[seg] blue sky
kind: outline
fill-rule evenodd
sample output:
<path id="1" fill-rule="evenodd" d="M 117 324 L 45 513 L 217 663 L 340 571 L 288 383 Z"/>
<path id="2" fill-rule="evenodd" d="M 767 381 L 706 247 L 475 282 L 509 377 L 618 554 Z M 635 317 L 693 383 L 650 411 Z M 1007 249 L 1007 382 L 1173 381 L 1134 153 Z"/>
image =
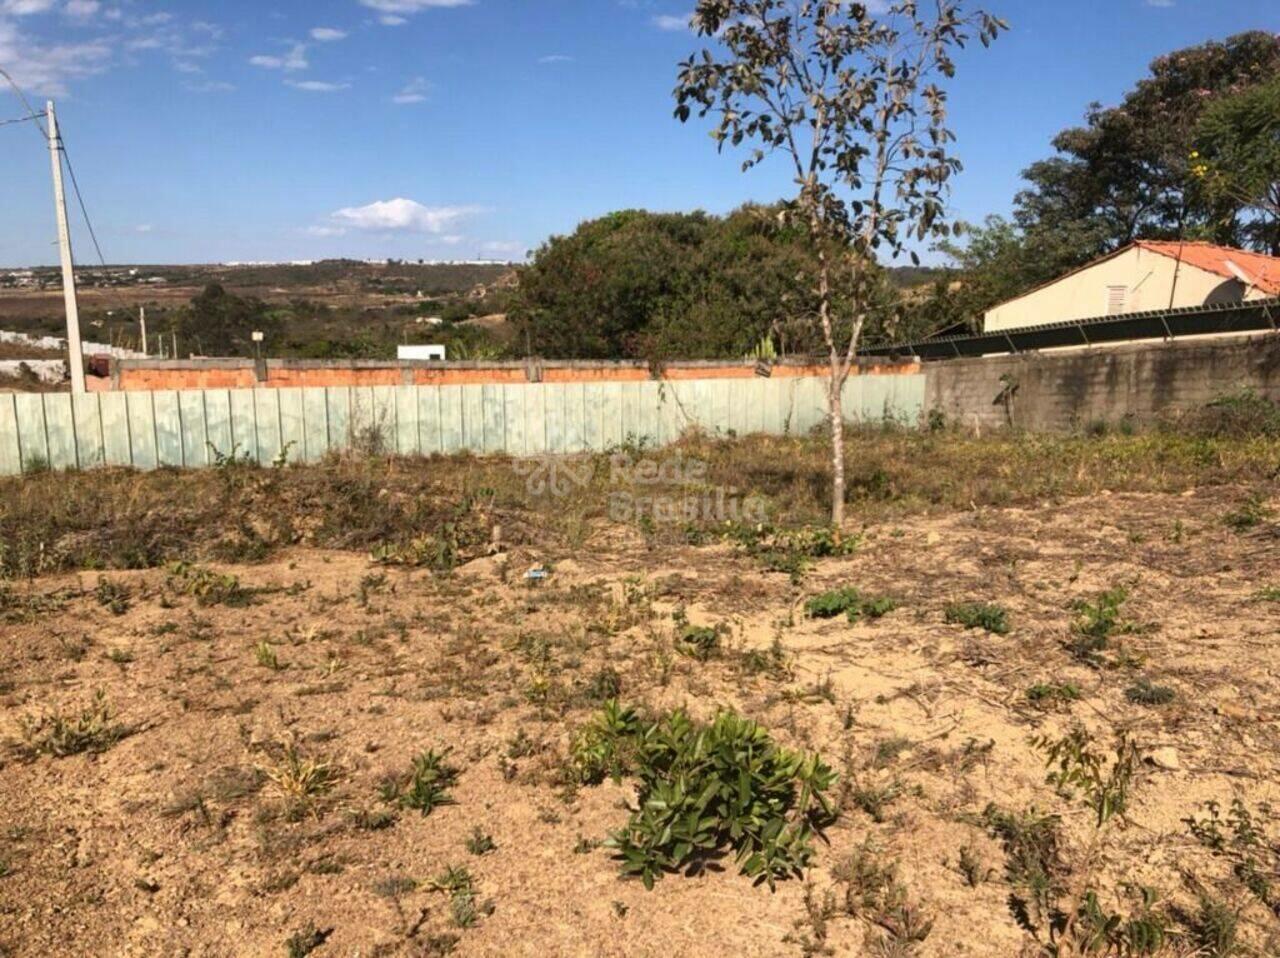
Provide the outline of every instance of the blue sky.
<path id="1" fill-rule="evenodd" d="M 0 0 L 0 62 L 37 102 L 56 97 L 67 144 L 108 262 L 194 262 L 352 257 L 514 258 L 585 219 L 619 208 L 728 210 L 745 200 L 773 200 L 789 191 L 785 168 L 776 164 L 742 175 L 737 156 L 718 156 L 703 128 L 671 119 L 675 64 L 698 46 L 684 25 L 689 0 L 104 0 Z M 1115 102 L 1163 51 L 1252 28 L 1280 30 L 1280 5 L 1273 0 L 991 0 L 988 6 L 1013 26 L 990 50 L 963 53 L 950 101 L 965 170 L 952 196 L 953 216 L 973 220 L 1008 209 L 1023 167 L 1047 153 L 1053 133 L 1079 119 L 1089 101 Z M 0 265 L 55 263 L 48 155 L 30 124 L 0 128 Z M 0 121 L 22 114 L 17 98 L 0 89 Z M 93 259 L 83 227 L 77 227 L 77 260 Z"/>

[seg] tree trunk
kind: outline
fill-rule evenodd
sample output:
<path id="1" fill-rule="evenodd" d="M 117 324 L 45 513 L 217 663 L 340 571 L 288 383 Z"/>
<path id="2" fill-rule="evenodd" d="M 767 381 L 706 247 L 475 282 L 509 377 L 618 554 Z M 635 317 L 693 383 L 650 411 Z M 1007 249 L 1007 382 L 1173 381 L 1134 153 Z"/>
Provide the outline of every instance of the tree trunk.
<path id="1" fill-rule="evenodd" d="M 830 267 L 824 250 L 819 248 L 819 315 L 830 358 L 830 375 L 828 385 L 828 413 L 832 442 L 832 526 L 838 539 L 844 520 L 845 464 L 843 436 L 842 390 L 844 378 L 840 351 L 836 345 L 830 311 Z"/>
<path id="2" fill-rule="evenodd" d="M 829 417 L 832 443 L 832 525 L 838 536 L 843 527 L 845 512 L 845 458 L 841 379 L 834 364 L 828 392 Z"/>

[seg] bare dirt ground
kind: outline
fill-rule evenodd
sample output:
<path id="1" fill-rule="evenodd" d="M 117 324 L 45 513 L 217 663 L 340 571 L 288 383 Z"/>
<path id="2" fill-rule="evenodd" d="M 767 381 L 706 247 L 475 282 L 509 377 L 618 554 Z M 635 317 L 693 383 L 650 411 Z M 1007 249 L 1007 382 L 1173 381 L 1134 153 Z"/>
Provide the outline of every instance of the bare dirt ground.
<path id="1" fill-rule="evenodd" d="M 1024 894 L 1004 813 L 1058 816 L 1056 849 L 1040 855 L 1070 912 L 1090 889 L 1108 914 L 1138 915 L 1138 884 L 1152 889 L 1168 931 L 1159 954 L 1280 955 L 1280 924 L 1261 893 L 1247 890 L 1234 843 L 1213 851 L 1182 820 L 1241 799 L 1263 836 L 1251 859 L 1273 878 L 1276 828 L 1267 809 L 1280 806 L 1280 604 L 1260 594 L 1275 583 L 1280 540 L 1267 523 L 1234 532 L 1221 521 L 1241 496 L 1226 487 L 1180 495 L 1112 494 L 1032 509 L 982 509 L 870 526 L 854 555 L 816 560 L 797 584 L 726 545 L 648 549 L 637 535 L 566 556 L 515 551 L 469 562 L 449 576 L 379 567 L 359 553 L 299 549 L 266 564 L 218 568 L 254 594 L 247 605 L 228 581 L 163 570 L 50 576 L 12 587 L 4 604 L 1 721 L 8 740 L 0 771 L 0 945 L 6 955 L 483 955 L 526 956 L 1034 955 L 1048 936 L 1019 928 L 1009 901 Z M 620 683 L 620 699 L 655 711 L 683 705 L 701 720 L 727 707 L 758 721 L 786 746 L 817 750 L 839 773 L 839 814 L 805 879 L 755 887 L 728 859 L 695 875 L 667 874 L 652 891 L 626 880 L 599 841 L 626 822 L 630 784 L 575 785 L 569 772 L 571 734 Z M 1083 791 L 1050 786 L 1036 735 L 1057 739 L 1078 726 L 1108 758 L 1118 733 L 1139 749 L 1126 809 L 1098 828 Z M 424 815 L 383 802 L 378 787 L 426 749 L 446 749 L 459 774 L 450 803 Z M 848 585 L 896 600 L 898 608 L 876 621 L 806 618 L 805 599 Z M 79 714 L 100 692 L 111 718 L 85 725 L 99 747 L 62 757 L 49 754 L 41 716 Z M 1079 653 L 1079 604 L 1119 586 L 1128 591 L 1113 630 L 1091 661 Z M 476 920 L 464 928 L 435 880 L 448 865 L 465 866 L 476 880 Z M 672 648 L 680 609 L 694 625 L 725 626 L 720 650 L 704 663 Z M 948 603 L 998 602 L 1011 625 L 1004 635 L 947 622 Z M 310 796 L 287 794 L 289 757 L 324 765 Z M 1143 679 L 1173 696 L 1160 705 L 1133 691 Z M 524 570 L 550 560 L 547 582 L 531 588 Z M 1209 951 L 1212 937 L 1231 919 L 1231 942 Z"/>

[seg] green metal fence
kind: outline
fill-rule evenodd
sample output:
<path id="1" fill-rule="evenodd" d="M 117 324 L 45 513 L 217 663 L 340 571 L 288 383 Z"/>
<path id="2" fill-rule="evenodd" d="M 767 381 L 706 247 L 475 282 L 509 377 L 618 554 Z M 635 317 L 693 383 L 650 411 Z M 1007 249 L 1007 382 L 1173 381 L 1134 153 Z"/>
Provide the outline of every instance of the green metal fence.
<path id="1" fill-rule="evenodd" d="M 209 466 L 222 456 L 247 456 L 260 462 L 313 461 L 328 452 L 358 445 L 408 455 L 444 454 L 465 451 L 523 456 L 605 450 L 629 440 L 664 446 L 693 427 L 715 434 L 800 434 L 822 423 L 825 415 L 825 380 L 807 377 L 628 382 L 306 388 L 0 395 L 0 474 L 14 474 L 40 467 L 59 469 L 115 465 L 140 468 Z M 925 396 L 924 374 L 853 375 L 846 386 L 845 407 L 848 419 L 918 422 Z"/>

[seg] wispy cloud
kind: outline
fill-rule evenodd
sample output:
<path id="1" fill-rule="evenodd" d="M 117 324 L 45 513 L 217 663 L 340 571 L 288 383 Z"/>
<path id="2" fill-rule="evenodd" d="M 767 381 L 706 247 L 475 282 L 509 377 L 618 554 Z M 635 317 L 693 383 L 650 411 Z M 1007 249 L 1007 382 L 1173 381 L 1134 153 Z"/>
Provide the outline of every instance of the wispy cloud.
<path id="1" fill-rule="evenodd" d="M 660 30 L 671 32 L 688 30 L 691 28 L 692 14 L 682 15 L 658 15 L 652 18 L 652 24 Z"/>
<path id="2" fill-rule="evenodd" d="M 95 76 L 105 71 L 112 62 L 113 51 L 109 41 L 99 39 L 80 43 L 45 45 L 21 32 L 14 23 L 0 20 L 0 62 L 21 88 L 43 95 L 63 97 L 67 95 L 69 85 L 72 81 Z"/>
<path id="3" fill-rule="evenodd" d="M 1175 0 L 1145 0 L 1146 6 L 1156 8 L 1171 8 L 1176 5 Z"/>
<path id="4" fill-rule="evenodd" d="M 571 56 L 559 54 L 553 54 L 544 56 L 538 58 L 537 62 L 540 64 L 551 64 L 573 62 L 574 58 Z"/>
<path id="5" fill-rule="evenodd" d="M 351 84 L 346 82 L 334 82 L 314 80 L 299 81 L 290 79 L 284 82 L 292 88 L 306 92 L 330 93 L 350 89 Z"/>
<path id="6" fill-rule="evenodd" d="M 56 4 L 56 0 L 0 0 L 0 13 L 16 16 L 29 16 L 49 12 Z"/>
<path id="7" fill-rule="evenodd" d="M 198 93 L 210 93 L 231 92 L 236 89 L 235 85 L 224 81 L 207 81 L 198 83 L 187 83 L 184 88 L 191 92 Z"/>
<path id="8" fill-rule="evenodd" d="M 477 0 L 359 0 L 360 5 L 377 12 L 379 22 L 386 26 L 398 26 L 407 22 L 407 17 L 428 9 L 465 7 L 474 5 Z"/>
<path id="9" fill-rule="evenodd" d="M 64 14 L 71 19 L 84 22 L 93 19 L 101 9 L 101 3 L 97 0 L 68 0 L 63 9 Z"/>
<path id="10" fill-rule="evenodd" d="M 254 55 L 248 60 L 251 64 L 262 68 L 281 70 L 288 72 L 295 72 L 307 69 L 310 65 L 307 56 L 307 48 L 305 44 L 295 44 L 283 55 Z"/>
<path id="11" fill-rule="evenodd" d="M 339 29 L 328 27 L 317 27 L 310 30 L 310 35 L 313 40 L 323 43 L 341 41 L 349 35 L 344 31 Z"/>
<path id="12" fill-rule="evenodd" d="M 392 98 L 392 102 L 399 105 L 410 105 L 420 103 L 425 101 L 430 88 L 428 82 L 423 77 L 416 77 L 409 82 L 396 94 Z"/>
<path id="13" fill-rule="evenodd" d="M 478 206 L 456 206 L 428 207 L 407 198 L 397 198 L 391 200 L 374 202 L 364 206 L 340 209 L 329 216 L 330 223 L 319 228 L 347 228 L 369 232 L 383 232 L 424 233 L 442 236 L 455 224 L 482 211 Z"/>

